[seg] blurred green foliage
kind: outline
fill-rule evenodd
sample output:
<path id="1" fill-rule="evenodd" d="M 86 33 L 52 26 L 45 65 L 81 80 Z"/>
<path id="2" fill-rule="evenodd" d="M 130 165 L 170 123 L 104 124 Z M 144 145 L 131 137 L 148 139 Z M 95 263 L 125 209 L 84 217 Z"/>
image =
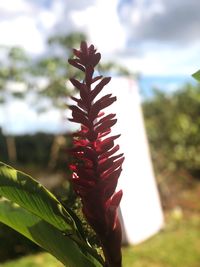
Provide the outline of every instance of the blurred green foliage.
<path id="1" fill-rule="evenodd" d="M 47 169 L 48 164 L 51 158 L 51 152 L 52 144 L 56 135 L 42 133 L 38 133 L 33 135 L 23 135 L 13 136 L 15 139 L 15 143 L 17 154 L 15 165 L 35 165 L 39 168 L 43 168 Z M 66 134 L 65 139 L 65 144 L 59 147 L 58 152 L 58 156 L 54 165 L 54 169 L 57 170 L 60 168 L 62 170 L 67 169 L 68 153 L 66 153 L 66 147 L 70 145 L 72 138 L 70 134 Z M 0 161 L 7 163 L 9 163 L 9 160 L 6 145 L 6 137 L 0 132 Z"/>
<path id="2" fill-rule="evenodd" d="M 156 173 L 161 174 L 168 172 L 172 173 L 178 170 L 187 170 L 191 175 L 200 176 L 200 85 L 195 85 L 187 84 L 180 90 L 178 90 L 170 94 L 164 93 L 158 90 L 154 92 L 154 97 L 143 102 L 143 109 L 148 138 L 150 143 L 153 161 Z"/>
<path id="3" fill-rule="evenodd" d="M 19 47 L 10 47 L 0 46 L 0 51 L 1 55 L 0 62 L 0 104 L 1 104 L 5 103 L 8 99 L 8 97 L 23 98 L 27 92 L 29 88 L 28 75 L 31 65 L 30 59 L 23 49 Z M 23 82 L 23 89 L 22 91 L 21 86 Z M 15 83 L 15 87 L 14 89 L 14 85 Z"/>

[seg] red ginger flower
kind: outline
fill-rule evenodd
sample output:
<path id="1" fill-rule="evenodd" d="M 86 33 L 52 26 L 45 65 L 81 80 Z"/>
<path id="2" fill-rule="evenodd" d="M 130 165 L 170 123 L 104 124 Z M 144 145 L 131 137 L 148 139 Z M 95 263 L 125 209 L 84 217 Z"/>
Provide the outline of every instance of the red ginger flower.
<path id="1" fill-rule="evenodd" d="M 114 140 L 120 136 L 118 135 L 106 137 L 111 131 L 111 127 L 116 123 L 115 114 L 104 115 L 102 110 L 112 104 L 117 99 L 110 94 L 104 96 L 97 100 L 96 98 L 106 84 L 108 84 L 111 78 L 99 76 L 93 77 L 95 66 L 100 62 L 101 54 L 96 52 L 93 45 L 88 47 L 86 43 L 82 41 L 80 50 L 72 49 L 76 58 L 68 60 L 70 64 L 84 72 L 84 80 L 80 82 L 74 78 L 70 79 L 71 83 L 80 91 L 80 98 L 71 97 L 77 104 L 69 106 L 72 111 L 72 119 L 69 120 L 81 124 L 81 129 L 76 135 L 77 139 L 74 139 L 74 147 L 71 151 L 75 158 L 78 159 L 77 163 L 70 166 L 73 173 L 72 178 L 72 182 L 75 192 L 80 196 L 83 206 L 83 212 L 87 220 L 97 234 L 101 242 L 105 258 L 105 267 L 121 267 L 121 226 L 117 215 L 117 211 L 122 195 L 122 191 L 115 192 L 119 176 L 122 169 L 121 167 L 124 159 L 123 154 L 114 155 L 119 149 L 119 145 L 114 145 Z M 99 81 L 95 86 L 92 84 Z"/>

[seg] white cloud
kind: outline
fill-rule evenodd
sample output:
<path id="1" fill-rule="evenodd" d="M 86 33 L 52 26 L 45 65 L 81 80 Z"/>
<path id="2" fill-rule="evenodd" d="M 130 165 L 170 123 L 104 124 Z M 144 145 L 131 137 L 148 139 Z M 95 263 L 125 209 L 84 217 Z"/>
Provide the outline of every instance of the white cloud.
<path id="1" fill-rule="evenodd" d="M 42 27 L 46 30 L 48 30 L 52 28 L 53 28 L 53 27 L 55 24 L 57 19 L 55 13 L 51 12 L 53 11 L 46 10 L 44 10 L 40 12 L 39 17 L 38 17 Z"/>
<path id="2" fill-rule="evenodd" d="M 19 101 L 13 101 L 3 107 L 1 107 L 1 116 L 1 120 L 3 123 L 3 129 L 5 133 L 23 133 L 25 129 L 25 128 L 30 130 L 27 131 L 32 131 L 34 126 L 33 126 L 36 121 L 36 115 L 32 110 L 28 108 L 25 102 Z"/>
<path id="3" fill-rule="evenodd" d="M 9 92 L 20 92 L 22 93 L 26 91 L 27 87 L 27 85 L 26 84 L 22 82 L 18 82 L 8 81 L 6 86 L 6 90 Z"/>
<path id="4" fill-rule="evenodd" d="M 33 53 L 39 53 L 43 52 L 45 47 L 43 41 L 42 34 L 38 28 L 35 22 L 32 18 L 25 16 L 20 16 L 15 18 L 11 21 L 6 21 L 1 22 L 0 27 L 0 44 L 2 45 L 15 46 L 21 46 L 25 48 L 28 52 Z"/>
<path id="5" fill-rule="evenodd" d="M 32 54 L 40 54 L 44 52 L 46 48 L 45 46 L 46 38 L 56 23 L 60 18 L 60 15 L 63 10 L 63 2 L 61 7 L 61 1 L 56 1 L 56 3 L 53 3 L 51 7 L 47 8 L 48 7 L 38 5 L 35 1 L 21 0 L 7 0 L 5 1 L 0 1 L 0 45 L 13 46 L 21 46 L 27 51 Z"/>
<path id="6" fill-rule="evenodd" d="M 0 1 L 0 10 L 1 18 L 4 18 L 5 16 L 14 15 L 18 15 L 18 14 L 26 12 L 27 13 L 32 13 L 33 11 L 33 6 L 32 6 L 25 0 L 8 0 L 4 1 Z"/>
<path id="7" fill-rule="evenodd" d="M 127 36 L 130 42 L 140 42 L 153 41 L 157 42 L 162 43 L 162 42 L 171 44 L 176 43 L 182 45 L 185 43 L 191 43 L 195 40 L 199 40 L 199 28 L 200 18 L 199 14 L 200 2 L 195 0 L 175 0 L 153 0 L 149 1 L 145 0 L 135 0 L 133 1 L 121 1 L 119 12 L 121 20 L 127 32 Z"/>
<path id="8" fill-rule="evenodd" d="M 106 1 L 98 0 L 94 5 L 89 7 L 84 10 L 78 11 L 74 11 L 70 14 L 75 24 L 82 29 L 86 30 L 88 34 L 90 41 L 95 44 L 95 45 L 102 53 L 107 54 L 113 54 L 120 50 L 124 49 L 125 45 L 125 34 L 123 29 L 120 23 L 119 18 L 117 15 L 117 0 L 110 1 Z"/>
<path id="9" fill-rule="evenodd" d="M 54 133 L 65 132 L 70 129 L 66 119 L 60 111 L 53 108 L 47 112 L 42 114 L 38 114 L 35 110 L 30 107 L 27 102 L 20 100 L 15 100 L 5 105 L 0 107 L 0 124 L 2 125 L 4 133 L 12 133 L 16 134 L 33 133 L 43 131 L 49 132 L 50 133 Z"/>
<path id="10" fill-rule="evenodd" d="M 161 75 L 165 76 L 174 75 L 182 75 L 189 76 L 194 73 L 196 69 L 199 65 L 199 59 L 197 56 L 200 52 L 200 42 L 197 42 L 189 47 L 183 47 L 181 50 L 180 47 L 170 47 L 166 45 L 153 45 L 147 44 L 145 48 L 143 47 L 144 52 L 140 55 L 135 55 L 131 52 L 123 58 L 119 58 L 119 61 L 127 67 L 130 71 L 134 72 L 138 72 L 144 75 Z"/>

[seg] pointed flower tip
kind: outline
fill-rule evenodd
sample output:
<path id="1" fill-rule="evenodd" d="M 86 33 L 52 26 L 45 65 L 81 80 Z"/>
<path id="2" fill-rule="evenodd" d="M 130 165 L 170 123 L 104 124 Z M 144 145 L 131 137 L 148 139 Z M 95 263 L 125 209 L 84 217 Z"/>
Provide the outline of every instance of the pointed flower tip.
<path id="1" fill-rule="evenodd" d="M 85 41 L 81 41 L 81 45 L 80 48 L 81 46 L 81 51 L 85 53 L 89 50 L 88 49 L 87 42 Z"/>
<path id="2" fill-rule="evenodd" d="M 117 206 L 118 206 L 122 198 L 123 194 L 122 188 L 121 190 L 120 190 L 116 193 L 115 194 L 113 198 L 114 198 L 114 202 L 118 203 L 117 204 Z"/>

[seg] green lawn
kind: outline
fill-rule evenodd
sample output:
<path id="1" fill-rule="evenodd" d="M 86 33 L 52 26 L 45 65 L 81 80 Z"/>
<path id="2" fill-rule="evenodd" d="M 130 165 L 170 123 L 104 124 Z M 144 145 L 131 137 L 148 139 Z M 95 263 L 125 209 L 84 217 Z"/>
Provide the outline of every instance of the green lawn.
<path id="1" fill-rule="evenodd" d="M 123 248 L 123 267 L 200 267 L 200 216 L 196 215 L 192 215 L 191 217 L 180 219 L 168 219 L 165 229 L 155 236 L 141 244 L 133 247 L 127 247 Z M 0 264 L 0 267 L 62 267 L 63 265 L 58 262 L 55 258 L 46 253 L 39 253 L 39 254 L 22 258 L 18 260 L 7 262 L 9 263 Z"/>
<path id="2" fill-rule="evenodd" d="M 190 267 L 200 267 L 200 218 L 197 216 L 193 216 L 192 218 L 178 222 L 171 221 L 162 232 L 142 244 L 137 246 L 124 249 L 124 267 Z"/>

